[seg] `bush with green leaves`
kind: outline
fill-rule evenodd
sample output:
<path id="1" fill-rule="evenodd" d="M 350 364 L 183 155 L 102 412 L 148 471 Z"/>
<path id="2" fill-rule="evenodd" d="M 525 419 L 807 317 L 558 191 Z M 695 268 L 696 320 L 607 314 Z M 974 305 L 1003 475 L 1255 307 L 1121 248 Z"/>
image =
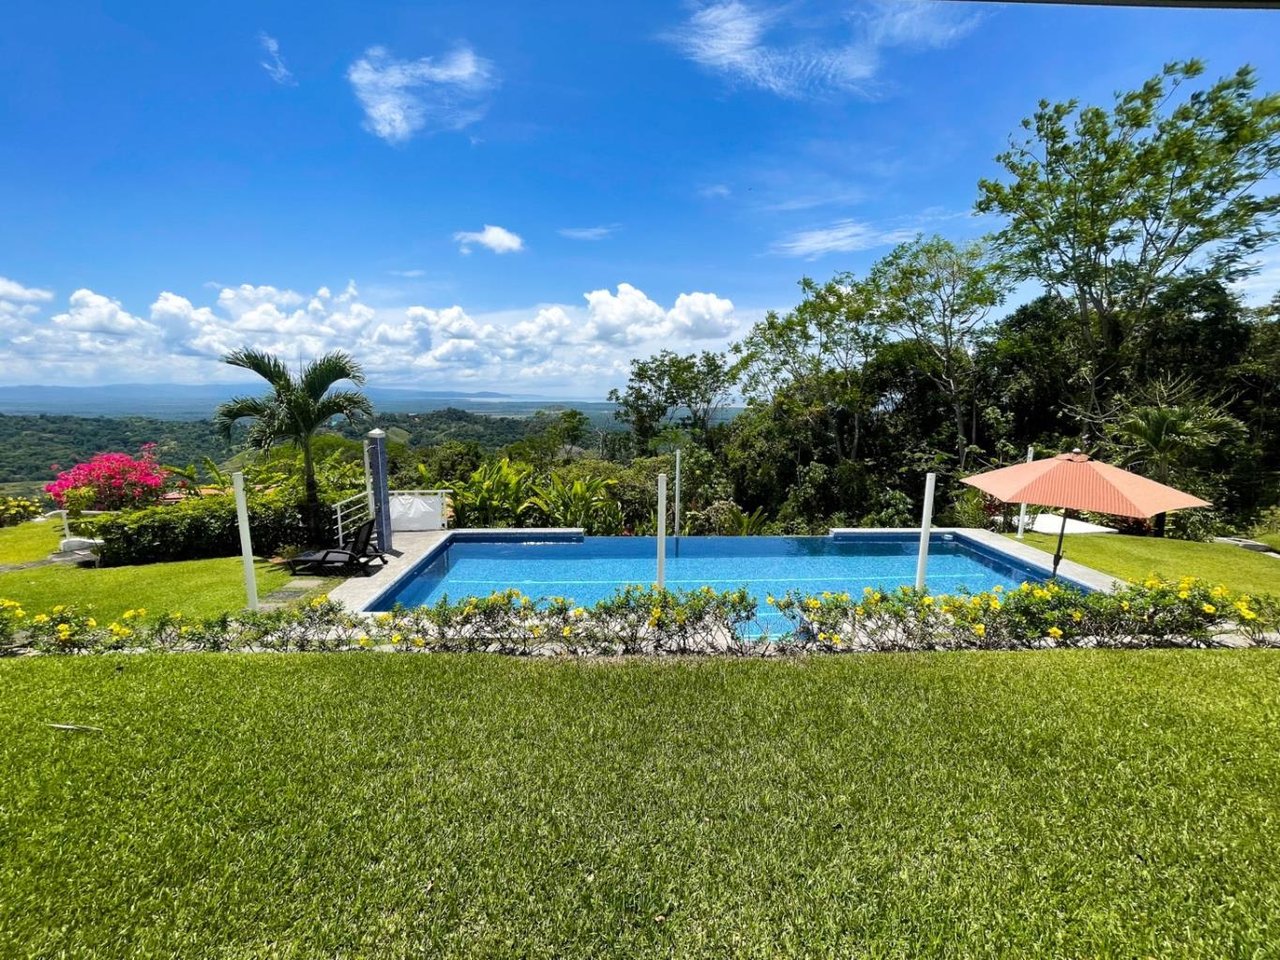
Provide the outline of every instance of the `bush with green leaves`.
<path id="1" fill-rule="evenodd" d="M 612 480 L 593 478 L 569 480 L 554 471 L 545 483 L 535 485 L 533 493 L 519 509 L 522 525 L 541 525 L 580 528 L 588 535 L 616 535 L 622 533 L 624 522 L 620 504 L 611 496 Z"/>
<path id="2" fill-rule="evenodd" d="M 19 524 L 38 516 L 43 512 L 40 502 L 33 497 L 0 497 L 0 528 Z"/>
<path id="3" fill-rule="evenodd" d="M 983 649 L 1006 650 L 1064 647 L 1113 648 L 1236 645 L 1280 646 L 1280 598 L 1243 596 L 1189 577 L 1179 581 L 1148 580 L 1113 593 L 1085 594 L 1053 583 L 973 594 L 934 596 L 912 590 L 773 596 L 766 601 L 791 622 L 790 630 L 767 634 L 757 619 L 757 603 L 745 589 L 676 591 L 629 585 L 591 606 L 581 606 L 564 597 L 532 598 L 513 590 L 370 615 L 354 614 L 325 596 L 268 613 L 243 613 L 189 621 L 175 610 L 153 615 L 142 609 L 126 611 L 118 620 L 103 625 L 71 604 L 30 616 L 13 600 L 0 600 L 0 651 L 32 650 L 45 653 L 237 651 L 242 652 L 361 651 L 483 652 L 519 655 L 751 655 Z"/>
<path id="4" fill-rule="evenodd" d="M 1172 582 L 1152 578 L 1110 593 L 1085 593 L 1051 582 L 1041 585 L 1023 583 L 1018 589 L 940 596 L 905 588 L 891 593 L 868 588 L 861 594 L 835 593 L 807 596 L 795 591 L 766 601 L 793 623 L 792 641 L 803 649 L 870 651 L 881 650 L 1018 649 L 1050 647 L 1143 647 L 1208 645 L 1214 636 L 1234 634 L 1250 643 L 1272 643 L 1280 618 L 1280 599 L 1239 594 L 1191 577 Z"/>
<path id="5" fill-rule="evenodd" d="M 111 566 L 235 556 L 241 550 L 234 497 L 227 495 L 209 495 L 160 506 L 100 517 L 88 522 L 93 536 L 103 541 L 97 552 L 101 564 Z M 266 557 L 283 545 L 308 542 L 308 534 L 300 499 L 289 489 L 254 492 L 248 500 L 251 532 L 255 552 Z M 322 518 L 328 529 L 332 527 L 332 509 L 324 505 Z"/>

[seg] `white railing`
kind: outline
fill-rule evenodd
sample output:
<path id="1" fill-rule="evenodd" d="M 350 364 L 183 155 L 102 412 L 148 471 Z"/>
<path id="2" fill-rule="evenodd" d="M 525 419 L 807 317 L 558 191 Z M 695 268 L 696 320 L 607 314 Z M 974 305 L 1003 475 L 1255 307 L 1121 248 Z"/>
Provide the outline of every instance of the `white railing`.
<path id="1" fill-rule="evenodd" d="M 363 492 L 347 498 L 334 505 L 338 543 L 345 544 L 348 537 L 352 530 L 373 517 L 372 503 L 371 499 L 367 493 Z"/>
<path id="2" fill-rule="evenodd" d="M 431 490 L 389 490 L 391 528 L 393 532 L 402 531 L 424 531 L 445 529 L 448 521 L 447 495 L 453 491 L 443 489 Z"/>

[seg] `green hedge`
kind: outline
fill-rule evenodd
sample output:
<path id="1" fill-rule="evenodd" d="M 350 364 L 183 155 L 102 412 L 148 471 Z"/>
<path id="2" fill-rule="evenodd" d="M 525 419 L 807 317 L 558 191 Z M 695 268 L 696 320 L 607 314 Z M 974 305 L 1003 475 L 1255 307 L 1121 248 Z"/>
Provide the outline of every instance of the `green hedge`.
<path id="1" fill-rule="evenodd" d="M 91 524 L 92 535 L 103 541 L 98 550 L 99 561 L 105 566 L 113 566 L 233 556 L 240 550 L 235 503 L 231 494 L 186 499 L 180 502 L 121 513 L 96 519 Z M 293 494 L 276 491 L 252 495 L 249 501 L 250 523 L 255 554 L 268 557 L 282 546 L 308 543 L 309 539 L 302 506 Z M 332 529 L 332 510 L 324 505 L 322 519 L 325 529 Z"/>

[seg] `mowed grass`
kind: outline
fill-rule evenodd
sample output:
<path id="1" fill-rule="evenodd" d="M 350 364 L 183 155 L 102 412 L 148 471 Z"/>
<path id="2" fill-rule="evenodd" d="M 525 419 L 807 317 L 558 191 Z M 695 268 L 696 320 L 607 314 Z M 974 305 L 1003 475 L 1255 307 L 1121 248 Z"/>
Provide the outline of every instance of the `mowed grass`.
<path id="1" fill-rule="evenodd" d="M 246 604 L 242 561 L 238 558 L 214 559 L 111 568 L 89 568 L 58 564 L 0 573 L 0 597 L 18 601 L 31 613 L 46 611 L 58 604 L 72 604 L 101 620 L 115 618 L 128 609 L 145 608 L 149 613 L 180 612 L 188 617 L 203 617 L 241 610 Z M 290 577 L 286 569 L 260 560 L 256 565 L 258 592 L 261 597 L 284 585 Z"/>
<path id="2" fill-rule="evenodd" d="M 1124 580 L 1140 581 L 1152 574 L 1166 578 L 1177 579 L 1188 575 L 1223 584 L 1237 592 L 1280 594 L 1280 560 L 1232 545 L 1113 534 L 1068 535 L 1064 544 L 1064 557 Z M 1027 544 L 1050 553 L 1056 549 L 1057 536 L 1029 532 L 1024 536 Z"/>
<path id="3" fill-rule="evenodd" d="M 7 957 L 856 957 L 1271 956 L 1280 937 L 1280 654 L 1249 650 L 885 655 L 781 661 L 548 662 L 471 655 L 210 655 L 31 659 L 0 664 L 0 955 Z M 96 725 L 101 733 L 56 731 L 48 722 Z"/>
<path id="4" fill-rule="evenodd" d="M 12 526 L 0 528 L 0 565 L 17 564 L 44 559 L 58 549 L 63 533 L 63 527 L 60 522 L 50 521 L 29 521 Z"/>

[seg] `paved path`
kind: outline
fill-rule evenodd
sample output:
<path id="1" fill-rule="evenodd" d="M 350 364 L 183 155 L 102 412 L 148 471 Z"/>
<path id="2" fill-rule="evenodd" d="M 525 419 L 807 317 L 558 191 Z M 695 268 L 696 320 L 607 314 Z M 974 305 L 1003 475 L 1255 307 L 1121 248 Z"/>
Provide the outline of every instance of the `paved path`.
<path id="1" fill-rule="evenodd" d="M 321 588 L 328 582 L 328 578 L 309 576 L 294 576 L 285 585 L 260 599 L 259 606 L 260 611 L 268 611 L 278 609 L 296 601 L 308 594 Z"/>

